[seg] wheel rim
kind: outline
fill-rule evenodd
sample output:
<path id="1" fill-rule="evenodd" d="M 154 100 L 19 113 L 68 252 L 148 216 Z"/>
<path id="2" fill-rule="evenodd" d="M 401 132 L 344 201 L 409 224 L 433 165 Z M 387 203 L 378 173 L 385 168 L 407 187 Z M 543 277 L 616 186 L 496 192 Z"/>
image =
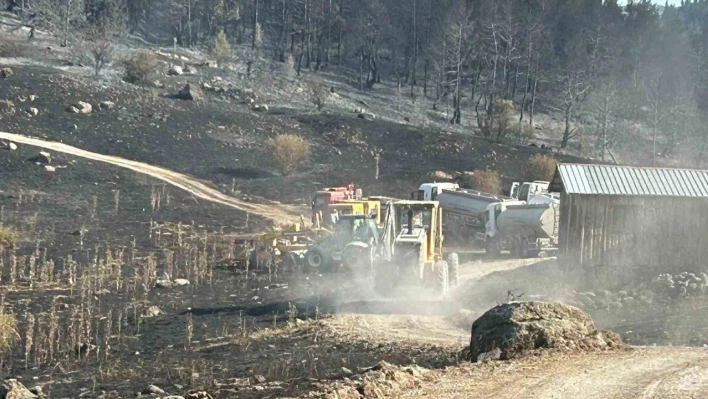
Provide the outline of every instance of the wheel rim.
<path id="1" fill-rule="evenodd" d="M 310 266 L 317 268 L 321 265 L 322 261 L 322 259 L 320 255 L 318 254 L 312 254 L 309 258 L 309 262 Z"/>

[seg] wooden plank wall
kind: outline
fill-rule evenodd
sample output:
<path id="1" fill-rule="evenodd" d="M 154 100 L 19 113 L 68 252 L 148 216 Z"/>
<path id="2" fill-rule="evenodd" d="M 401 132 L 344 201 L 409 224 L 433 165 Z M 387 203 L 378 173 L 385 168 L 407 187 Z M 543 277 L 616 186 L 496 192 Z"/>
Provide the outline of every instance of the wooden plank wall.
<path id="1" fill-rule="evenodd" d="M 579 268 L 592 274 L 634 275 L 641 270 L 650 274 L 662 272 L 705 271 L 708 266 L 708 198 L 687 198 L 571 195 L 561 194 L 561 213 L 559 258 L 569 268 Z"/>

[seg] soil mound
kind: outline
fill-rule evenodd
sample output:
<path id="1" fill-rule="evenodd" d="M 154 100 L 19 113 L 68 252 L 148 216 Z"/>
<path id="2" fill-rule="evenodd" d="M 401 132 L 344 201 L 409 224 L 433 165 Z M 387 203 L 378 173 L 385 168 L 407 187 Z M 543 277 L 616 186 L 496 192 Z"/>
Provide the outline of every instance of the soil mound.
<path id="1" fill-rule="evenodd" d="M 488 311 L 473 323 L 471 334 L 470 353 L 471 361 L 494 360 L 503 360 L 518 357 L 538 349 L 583 350 L 602 350 L 621 347 L 622 343 L 618 335 L 610 332 L 596 330 L 593 321 L 589 315 L 578 308 L 560 303 L 532 302 L 513 302 L 497 306 Z"/>

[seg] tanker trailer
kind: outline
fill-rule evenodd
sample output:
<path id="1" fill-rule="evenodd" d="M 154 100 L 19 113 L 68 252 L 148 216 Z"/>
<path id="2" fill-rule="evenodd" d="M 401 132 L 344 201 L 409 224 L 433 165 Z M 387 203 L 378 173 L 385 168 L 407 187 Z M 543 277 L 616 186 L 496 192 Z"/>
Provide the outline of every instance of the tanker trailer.
<path id="1" fill-rule="evenodd" d="M 559 215 L 560 208 L 557 203 L 537 204 L 522 204 L 514 205 L 502 203 L 490 204 L 487 211 L 485 246 L 488 253 L 497 254 L 503 250 L 508 250 L 513 256 L 525 258 L 538 256 L 540 251 L 553 252 L 557 250 L 558 243 Z"/>
<path id="2" fill-rule="evenodd" d="M 487 208 L 490 204 L 510 200 L 510 198 L 472 190 L 459 189 L 455 190 L 443 190 L 436 198 L 443 210 L 443 231 L 446 237 L 453 239 L 462 243 L 468 243 L 478 238 L 477 233 L 485 233 L 485 213 Z"/>

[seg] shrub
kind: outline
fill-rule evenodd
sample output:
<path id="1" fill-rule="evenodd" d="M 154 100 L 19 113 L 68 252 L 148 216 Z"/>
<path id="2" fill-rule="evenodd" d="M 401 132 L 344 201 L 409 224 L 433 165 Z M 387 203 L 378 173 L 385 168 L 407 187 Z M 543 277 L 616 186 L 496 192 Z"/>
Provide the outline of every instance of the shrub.
<path id="1" fill-rule="evenodd" d="M 305 80 L 305 86 L 306 94 L 309 100 L 318 110 L 322 110 L 329 100 L 330 94 L 329 90 L 322 80 L 317 77 L 313 76 Z"/>
<path id="2" fill-rule="evenodd" d="M 493 102 L 490 112 L 483 116 L 481 113 L 478 113 L 478 125 L 482 133 L 485 138 L 499 142 L 501 142 L 512 129 L 513 121 L 513 112 L 514 108 L 512 100 L 498 99 Z"/>
<path id="3" fill-rule="evenodd" d="M 534 139 L 534 128 L 526 123 L 519 122 L 516 126 L 513 133 L 515 137 L 515 143 L 522 145 L 526 145 Z"/>
<path id="4" fill-rule="evenodd" d="M 0 226 L 0 250 L 8 248 L 13 248 L 17 243 L 17 235 L 12 229 L 5 227 Z"/>
<path id="5" fill-rule="evenodd" d="M 130 83 L 139 84 L 148 82 L 152 76 L 156 73 L 158 62 L 157 58 L 152 52 L 146 51 L 137 51 L 124 63 L 125 71 L 124 80 Z"/>
<path id="6" fill-rule="evenodd" d="M 228 60 L 231 56 L 231 46 L 227 38 L 224 30 L 222 29 L 217 35 L 214 41 L 214 45 L 212 49 L 212 54 L 217 61 L 221 63 Z"/>
<path id="7" fill-rule="evenodd" d="M 299 136 L 291 134 L 282 134 L 267 140 L 267 147 L 271 157 L 272 161 L 281 172 L 283 176 L 288 176 L 297 169 L 300 165 L 306 161 L 310 154 L 310 144 L 306 140 Z"/>
<path id="8" fill-rule="evenodd" d="M 533 180 L 537 180 L 550 181 L 555 173 L 558 162 L 553 156 L 541 154 L 536 154 L 530 158 L 529 167 L 530 178 Z"/>
<path id="9" fill-rule="evenodd" d="M 106 66 L 110 65 L 113 59 L 114 49 L 110 36 L 105 29 L 93 28 L 88 31 L 85 38 L 84 48 L 86 52 L 85 56 L 89 61 L 93 67 L 95 76 L 98 76 Z"/>
<path id="10" fill-rule="evenodd" d="M 480 170 L 478 169 L 473 171 L 473 174 L 469 178 L 469 183 L 466 185 L 470 185 L 475 190 L 495 194 L 501 193 L 501 180 L 496 171 L 486 170 Z"/>

